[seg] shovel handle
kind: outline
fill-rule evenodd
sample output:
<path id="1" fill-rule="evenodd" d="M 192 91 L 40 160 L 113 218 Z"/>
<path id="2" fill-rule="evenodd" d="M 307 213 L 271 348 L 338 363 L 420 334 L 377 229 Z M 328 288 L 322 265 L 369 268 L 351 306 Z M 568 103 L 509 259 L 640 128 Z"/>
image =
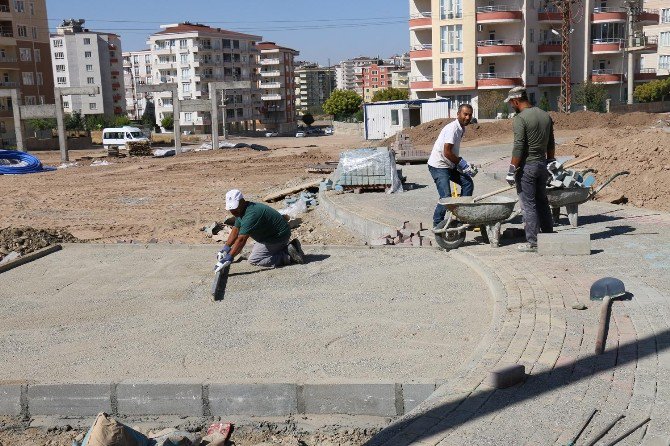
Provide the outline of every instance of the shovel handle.
<path id="1" fill-rule="evenodd" d="M 569 168 L 587 161 L 599 156 L 599 155 L 598 151 L 584 158 L 580 158 L 568 163 L 563 166 L 563 168 Z"/>

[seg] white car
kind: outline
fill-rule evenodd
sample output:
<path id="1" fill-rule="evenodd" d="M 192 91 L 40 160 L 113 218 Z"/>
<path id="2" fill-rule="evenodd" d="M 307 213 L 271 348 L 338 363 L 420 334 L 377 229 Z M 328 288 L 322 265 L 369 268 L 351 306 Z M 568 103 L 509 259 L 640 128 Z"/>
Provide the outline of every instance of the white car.
<path id="1" fill-rule="evenodd" d="M 150 141 L 142 132 L 139 128 L 126 126 L 118 128 L 107 128 L 103 129 L 103 145 L 106 150 L 111 146 L 116 147 L 121 147 L 125 146 L 125 143 L 131 141 Z"/>
<path id="2" fill-rule="evenodd" d="M 278 133 L 276 132 L 269 132 L 265 133 L 265 136 L 268 137 L 277 137 L 278 135 Z"/>
<path id="3" fill-rule="evenodd" d="M 296 137 L 306 137 L 306 133 L 302 131 L 298 131 L 295 136 Z"/>
<path id="4" fill-rule="evenodd" d="M 331 135 L 335 132 L 334 131 L 332 127 L 326 127 L 324 131 L 324 134 L 327 135 Z"/>

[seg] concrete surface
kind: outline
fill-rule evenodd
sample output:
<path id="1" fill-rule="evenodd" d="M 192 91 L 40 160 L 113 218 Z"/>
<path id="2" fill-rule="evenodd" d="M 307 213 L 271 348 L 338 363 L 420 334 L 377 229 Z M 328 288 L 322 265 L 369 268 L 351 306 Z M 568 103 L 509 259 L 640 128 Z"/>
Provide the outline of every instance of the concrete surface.
<path id="1" fill-rule="evenodd" d="M 254 268 L 245 263 L 233 264 L 224 302 L 211 303 L 209 293 L 216 248 L 209 246 L 151 245 L 66 245 L 64 250 L 0 275 L 0 351 L 4 352 L 0 380 L 28 380 L 41 384 L 64 383 L 117 383 L 125 380 L 172 383 L 182 380 L 221 383 L 284 383 L 430 382 L 447 377 L 470 357 L 489 325 L 491 315 L 490 294 L 474 272 L 445 253 L 435 250 L 344 248 L 307 249 L 309 264 L 270 270 Z M 119 407 L 125 403 L 119 386 Z"/>

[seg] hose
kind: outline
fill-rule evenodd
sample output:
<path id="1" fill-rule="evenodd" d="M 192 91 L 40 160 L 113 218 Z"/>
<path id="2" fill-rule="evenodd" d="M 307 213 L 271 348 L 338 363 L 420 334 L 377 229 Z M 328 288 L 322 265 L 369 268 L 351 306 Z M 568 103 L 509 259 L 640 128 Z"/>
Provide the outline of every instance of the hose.
<path id="1" fill-rule="evenodd" d="M 45 168 L 37 158 L 27 153 L 18 151 L 6 150 L 0 150 L 0 175 L 25 174 L 56 170 L 49 167 Z"/>

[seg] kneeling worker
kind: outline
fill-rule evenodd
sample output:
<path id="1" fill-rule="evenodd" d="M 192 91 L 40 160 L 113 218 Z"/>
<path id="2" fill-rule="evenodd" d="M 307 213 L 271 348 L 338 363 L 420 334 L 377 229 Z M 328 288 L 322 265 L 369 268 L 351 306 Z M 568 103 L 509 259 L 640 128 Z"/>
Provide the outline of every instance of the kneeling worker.
<path id="1" fill-rule="evenodd" d="M 264 204 L 246 201 L 239 190 L 234 189 L 226 193 L 226 209 L 236 217 L 234 226 L 228 239 L 220 252 L 220 262 L 231 262 L 243 249 L 250 236 L 255 242 L 248 260 L 251 265 L 267 267 L 275 267 L 296 263 L 300 264 L 304 263 L 304 254 L 297 238 L 290 241 L 291 231 L 287 222 L 279 212 Z"/>

